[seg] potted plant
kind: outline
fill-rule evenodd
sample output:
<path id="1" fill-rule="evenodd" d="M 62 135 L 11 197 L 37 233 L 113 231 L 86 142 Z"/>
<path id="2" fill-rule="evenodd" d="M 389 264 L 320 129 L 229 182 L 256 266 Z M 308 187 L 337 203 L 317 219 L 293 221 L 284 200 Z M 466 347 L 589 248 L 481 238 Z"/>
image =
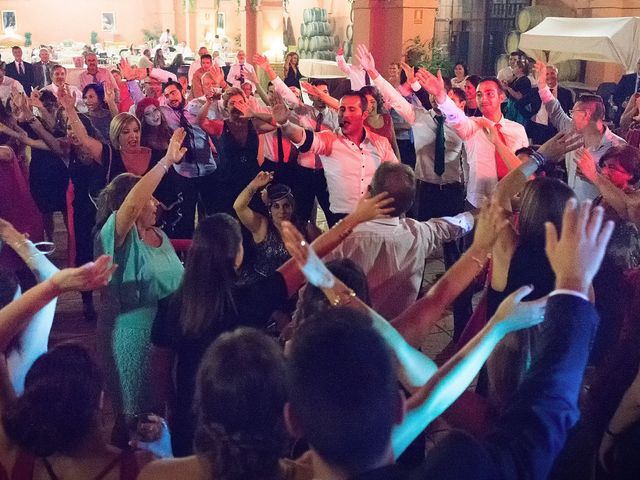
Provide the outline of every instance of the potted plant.
<path id="1" fill-rule="evenodd" d="M 32 45 L 32 33 L 30 32 L 25 32 L 24 36 L 25 38 L 25 47 L 28 47 Z"/>
<path id="2" fill-rule="evenodd" d="M 94 31 L 92 31 L 90 35 L 90 44 L 95 46 L 98 42 L 98 33 Z"/>
<path id="3" fill-rule="evenodd" d="M 411 66 L 416 66 L 420 63 L 423 62 L 428 52 L 428 46 L 427 42 L 422 42 L 420 35 L 417 36 L 406 41 L 404 45 L 407 45 L 405 52 L 405 62 Z"/>

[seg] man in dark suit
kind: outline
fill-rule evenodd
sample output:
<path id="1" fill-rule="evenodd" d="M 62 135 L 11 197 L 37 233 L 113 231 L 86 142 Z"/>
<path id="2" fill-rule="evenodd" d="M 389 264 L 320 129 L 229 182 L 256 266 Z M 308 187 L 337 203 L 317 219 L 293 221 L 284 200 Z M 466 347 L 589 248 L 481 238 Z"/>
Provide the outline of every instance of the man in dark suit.
<path id="1" fill-rule="evenodd" d="M 314 468 L 318 478 L 348 478 L 360 480 L 417 478 L 424 479 L 482 479 L 513 478 L 546 479 L 571 429 L 579 417 L 578 398 L 591 345 L 598 323 L 598 314 L 588 299 L 590 285 L 601 263 L 613 229 L 613 222 L 603 223 L 603 208 L 597 207 L 591 212 L 591 202 L 586 202 L 578 208 L 574 199 L 566 207 L 559 240 L 555 227 L 547 226 L 547 255 L 556 277 L 556 289 L 549 295 L 541 333 L 530 369 L 509 404 L 486 437 L 477 439 L 464 432 L 453 432 L 431 450 L 419 472 L 404 472 L 394 461 L 396 443 L 409 440 L 392 436 L 392 425 L 417 434 L 427 426 L 423 419 L 432 417 L 414 402 L 411 414 L 405 417 L 405 403 L 398 389 L 390 355 L 381 336 L 370 328 L 360 312 L 348 309 L 331 309 L 320 319 L 310 319 L 301 324 L 293 339 L 289 365 L 292 383 L 289 401 L 285 407 L 285 420 L 290 432 L 307 440 L 314 454 Z M 439 383 L 443 376 L 476 364 L 475 356 L 455 355 L 422 388 L 427 399 L 431 395 L 443 402 Z M 530 310 L 525 307 L 519 314 L 524 318 Z"/>
<path id="2" fill-rule="evenodd" d="M 541 145 L 555 135 L 557 131 L 549 121 L 547 113 L 538 92 L 538 88 L 533 88 L 521 99 L 516 102 L 516 108 L 528 121 L 525 127 L 528 137 L 531 138 L 534 145 Z M 571 90 L 558 85 L 557 69 L 550 64 L 547 68 L 546 78 L 547 84 L 550 88 L 553 95 L 557 98 L 566 114 L 568 115 L 574 104 L 574 96 Z"/>
<path id="3" fill-rule="evenodd" d="M 22 49 L 18 46 L 12 46 L 12 54 L 14 58 L 14 62 L 11 62 L 6 65 L 6 75 L 18 81 L 23 87 L 26 95 L 30 95 L 34 81 L 33 65 L 27 62 L 23 61 L 22 57 L 23 55 Z"/>
<path id="4" fill-rule="evenodd" d="M 623 112 L 628 100 L 632 95 L 640 90 L 640 59 L 637 64 L 637 69 L 635 73 L 627 74 L 623 75 L 619 81 L 613 95 L 613 99 L 615 103 L 619 107 L 619 111 Z"/>
<path id="5" fill-rule="evenodd" d="M 40 61 L 33 64 L 33 76 L 34 78 L 32 87 L 40 89 L 43 88 L 52 83 L 52 68 L 55 64 L 50 61 L 50 52 L 46 47 L 41 48 L 39 53 Z"/>

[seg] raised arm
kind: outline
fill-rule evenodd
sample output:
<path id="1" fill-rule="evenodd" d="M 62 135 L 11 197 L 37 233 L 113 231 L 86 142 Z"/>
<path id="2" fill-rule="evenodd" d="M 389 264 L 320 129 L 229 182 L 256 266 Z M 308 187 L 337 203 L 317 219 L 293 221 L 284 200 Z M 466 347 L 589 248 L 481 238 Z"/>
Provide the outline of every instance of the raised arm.
<path id="1" fill-rule="evenodd" d="M 485 204 L 481 210 L 477 220 L 475 233 L 472 245 L 456 263 L 447 270 L 426 295 L 393 320 L 392 324 L 410 344 L 417 347 L 422 344 L 431 327 L 441 318 L 446 308 L 462 293 L 485 266 L 492 248 L 501 231 L 507 226 L 508 222 L 504 210 L 493 200 L 489 206 Z"/>
<path id="2" fill-rule="evenodd" d="M 290 140 L 293 144 L 298 145 L 302 144 L 305 140 L 306 136 L 304 128 L 289 121 L 290 111 L 284 103 L 280 101 L 275 103 L 272 108 L 272 115 L 277 124 L 282 130 L 284 136 Z"/>
<path id="3" fill-rule="evenodd" d="M 104 95 L 105 93 L 105 101 L 109 109 L 111 116 L 114 117 L 119 113 L 118 107 L 116 103 L 115 91 L 111 85 L 105 84 Z M 114 82 L 115 84 L 115 79 Z"/>
<path id="4" fill-rule="evenodd" d="M 300 84 L 302 89 L 306 92 L 311 96 L 315 96 L 325 103 L 327 106 L 333 110 L 338 111 L 340 105 L 339 100 L 324 92 L 308 82 L 301 81 Z"/>
<path id="5" fill-rule="evenodd" d="M 58 100 L 60 104 L 65 110 L 72 134 L 77 138 L 81 147 L 90 155 L 91 159 L 97 163 L 101 163 L 102 159 L 102 154 L 103 144 L 96 139 L 89 136 L 86 129 L 81 121 L 75 108 L 75 99 L 69 92 L 66 86 L 58 90 Z M 80 160 L 84 161 L 84 157 L 80 156 Z"/>
<path id="6" fill-rule="evenodd" d="M 276 94 L 280 95 L 284 100 L 292 106 L 299 105 L 300 101 L 284 82 L 280 79 L 272 68 L 268 60 L 264 55 L 256 54 L 253 59 L 255 65 L 264 70 L 273 86 Z M 264 103 L 269 104 L 268 98 Z"/>
<path id="7" fill-rule="evenodd" d="M 249 205 L 256 192 L 265 187 L 273 180 L 273 172 L 259 172 L 255 178 L 242 190 L 234 202 L 233 207 L 241 222 L 251 233 L 255 243 L 261 243 L 266 236 L 268 224 L 267 218 L 251 209 Z"/>
<path id="8" fill-rule="evenodd" d="M 463 140 L 470 138 L 480 127 L 461 110 L 455 104 L 447 95 L 442 76 L 439 70 L 436 77 L 422 67 L 416 74 L 416 77 L 421 86 L 430 94 L 434 96 L 440 110 L 445 116 L 448 124 L 450 124 L 459 137 Z"/>
<path id="9" fill-rule="evenodd" d="M 570 116 L 565 113 L 560 103 L 553 95 L 546 82 L 546 64 L 540 60 L 536 61 L 535 71 L 537 76 L 538 86 L 538 92 L 543 103 L 547 111 L 550 123 L 559 131 L 562 131 L 571 128 L 573 123 Z"/>
<path id="10" fill-rule="evenodd" d="M 406 387 L 411 390 L 424 385 L 435 372 L 437 368 L 434 362 L 417 349 L 411 346 L 389 322 L 355 296 L 354 292 L 332 274 L 306 242 L 298 230 L 292 224 L 286 224 L 283 229 L 283 239 L 289 252 L 297 263 L 309 283 L 321 289 L 331 305 L 338 306 L 347 305 L 368 314 L 371 318 L 373 327 L 379 332 L 395 355 L 399 365 L 399 376 Z"/>
<path id="11" fill-rule="evenodd" d="M 312 242 L 311 246 L 319 257 L 325 256 L 338 246 L 352 231 L 359 224 L 367 221 L 379 218 L 388 218 L 393 209 L 389 207 L 394 199 L 388 197 L 387 193 L 384 192 L 374 197 L 370 197 L 368 194 L 361 198 L 354 211 L 339 222 L 332 228 L 323 233 L 316 239 Z M 304 276 L 293 258 L 284 263 L 278 270 L 284 277 L 289 296 L 295 294 L 302 285 L 304 281 Z"/>
<path id="12" fill-rule="evenodd" d="M 415 108 L 408 102 L 404 98 L 394 87 L 381 76 L 375 67 L 375 62 L 373 56 L 364 45 L 358 45 L 357 50 L 357 56 L 361 65 L 367 72 L 369 76 L 382 95 L 384 99 L 388 101 L 395 110 L 411 125 L 415 124 Z"/>
<path id="13" fill-rule="evenodd" d="M 186 134 L 183 128 L 178 128 L 173 133 L 165 156 L 135 184 L 116 213 L 116 225 L 115 248 L 122 246 L 127 236 L 144 208 L 151 198 L 158 185 L 170 167 L 181 160 L 187 149 L 181 146 Z"/>

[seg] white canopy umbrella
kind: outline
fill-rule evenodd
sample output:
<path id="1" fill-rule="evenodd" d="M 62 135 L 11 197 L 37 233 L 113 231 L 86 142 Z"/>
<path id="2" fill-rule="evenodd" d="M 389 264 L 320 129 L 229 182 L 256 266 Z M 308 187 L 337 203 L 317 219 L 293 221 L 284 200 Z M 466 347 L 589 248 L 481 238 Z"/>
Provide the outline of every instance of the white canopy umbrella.
<path id="1" fill-rule="evenodd" d="M 519 47 L 522 51 L 535 58 L 542 59 L 554 64 L 569 60 L 583 60 L 601 62 L 608 62 L 623 65 L 628 74 L 635 71 L 637 62 L 640 57 L 640 17 L 600 18 L 578 18 L 548 17 L 535 27 L 521 35 Z"/>

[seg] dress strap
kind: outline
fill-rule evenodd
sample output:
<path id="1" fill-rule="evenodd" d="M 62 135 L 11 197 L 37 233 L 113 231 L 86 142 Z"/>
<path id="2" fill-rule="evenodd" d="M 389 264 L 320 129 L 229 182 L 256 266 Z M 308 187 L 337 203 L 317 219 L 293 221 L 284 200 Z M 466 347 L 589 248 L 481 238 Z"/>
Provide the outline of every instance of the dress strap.
<path id="1" fill-rule="evenodd" d="M 49 476 L 51 480 L 59 480 L 59 478 L 55 473 L 52 466 L 46 457 L 42 457 L 41 459 Z"/>

